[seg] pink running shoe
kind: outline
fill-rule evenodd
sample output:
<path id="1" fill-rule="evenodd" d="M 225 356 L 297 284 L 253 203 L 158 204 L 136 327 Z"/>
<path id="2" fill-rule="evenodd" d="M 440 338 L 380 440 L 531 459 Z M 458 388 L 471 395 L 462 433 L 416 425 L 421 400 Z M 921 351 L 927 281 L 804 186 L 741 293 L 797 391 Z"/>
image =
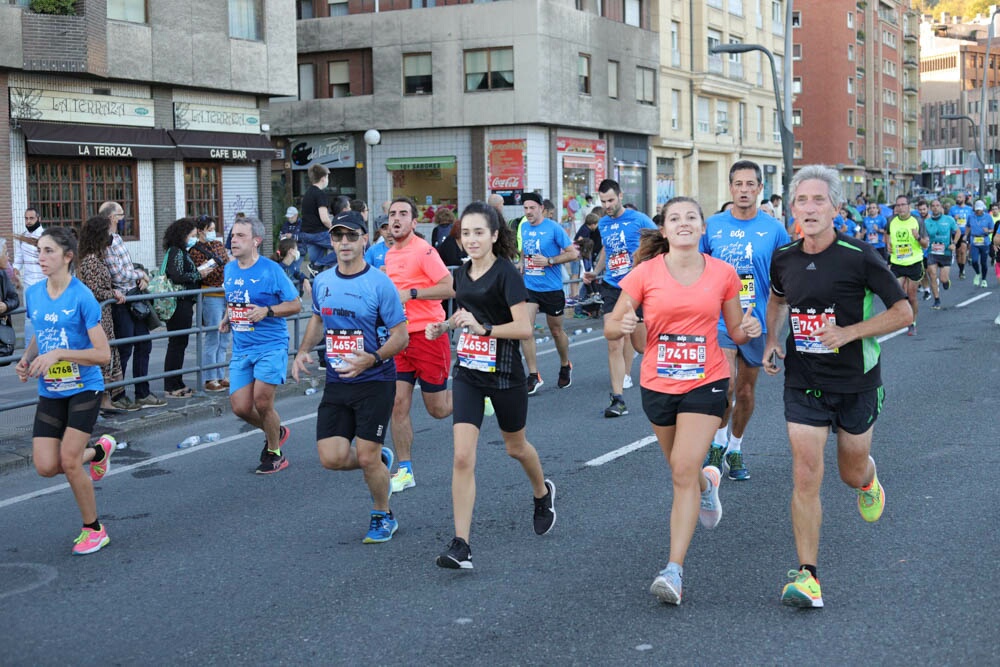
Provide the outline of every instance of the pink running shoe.
<path id="1" fill-rule="evenodd" d="M 73 555 L 85 555 L 97 552 L 110 542 L 104 525 L 102 523 L 99 531 L 84 527 L 80 535 L 74 542 Z"/>
<path id="2" fill-rule="evenodd" d="M 103 459 L 99 462 L 90 462 L 90 476 L 93 481 L 99 481 L 106 475 L 110 468 L 110 459 L 112 454 L 115 450 L 117 445 L 115 438 L 110 435 L 106 434 L 101 436 L 95 444 L 95 448 L 102 450 L 104 454 Z"/>

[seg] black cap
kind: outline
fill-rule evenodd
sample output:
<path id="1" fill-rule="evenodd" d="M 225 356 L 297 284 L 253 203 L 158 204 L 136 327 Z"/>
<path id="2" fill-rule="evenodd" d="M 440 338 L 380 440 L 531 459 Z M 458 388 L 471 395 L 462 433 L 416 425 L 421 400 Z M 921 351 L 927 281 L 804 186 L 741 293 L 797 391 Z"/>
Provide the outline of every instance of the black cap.
<path id="1" fill-rule="evenodd" d="M 331 226 L 331 231 L 338 227 L 343 227 L 356 230 L 367 234 L 367 227 L 360 213 L 351 210 L 347 210 L 337 215 L 334 219 Z"/>
<path id="2" fill-rule="evenodd" d="M 521 199 L 522 204 L 528 201 L 535 201 L 540 207 L 543 203 L 543 200 L 539 194 L 534 192 L 527 192 L 522 194 Z"/>

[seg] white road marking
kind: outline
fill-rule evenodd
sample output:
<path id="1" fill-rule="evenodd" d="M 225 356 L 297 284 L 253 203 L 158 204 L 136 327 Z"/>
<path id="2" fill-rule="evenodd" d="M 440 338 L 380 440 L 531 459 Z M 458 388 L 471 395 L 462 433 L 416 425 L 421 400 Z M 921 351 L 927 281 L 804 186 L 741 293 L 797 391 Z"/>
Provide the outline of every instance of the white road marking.
<path id="1" fill-rule="evenodd" d="M 992 292 L 984 292 L 972 298 L 967 300 L 960 303 L 955 306 L 956 308 L 960 308 L 973 303 L 986 297 L 990 296 Z"/>
<path id="2" fill-rule="evenodd" d="M 880 337 L 876 340 L 880 343 L 882 343 L 895 337 L 907 332 L 908 326 L 891 333 Z"/>
<path id="3" fill-rule="evenodd" d="M 648 436 L 588 461 L 584 464 L 587 466 L 599 466 L 614 460 L 655 442 L 657 437 L 653 436 Z"/>

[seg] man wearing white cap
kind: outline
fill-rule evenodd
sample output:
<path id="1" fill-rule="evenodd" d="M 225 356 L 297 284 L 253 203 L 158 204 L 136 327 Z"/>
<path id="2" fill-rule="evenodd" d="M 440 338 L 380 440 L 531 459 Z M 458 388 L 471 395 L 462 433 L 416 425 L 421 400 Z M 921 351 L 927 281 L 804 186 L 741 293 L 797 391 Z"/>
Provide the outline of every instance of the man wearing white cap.
<path id="1" fill-rule="evenodd" d="M 971 248 L 971 263 L 976 276 L 974 280 L 974 286 L 981 286 L 987 289 L 987 272 L 990 246 L 994 223 L 983 200 L 976 200 L 973 209 L 973 214 L 969 217 L 966 234 Z"/>
<path id="2" fill-rule="evenodd" d="M 296 207 L 292 206 L 287 208 L 285 215 L 286 221 L 281 226 L 279 239 L 290 238 L 294 238 L 297 242 L 301 228 L 301 223 L 299 219 L 299 212 Z"/>

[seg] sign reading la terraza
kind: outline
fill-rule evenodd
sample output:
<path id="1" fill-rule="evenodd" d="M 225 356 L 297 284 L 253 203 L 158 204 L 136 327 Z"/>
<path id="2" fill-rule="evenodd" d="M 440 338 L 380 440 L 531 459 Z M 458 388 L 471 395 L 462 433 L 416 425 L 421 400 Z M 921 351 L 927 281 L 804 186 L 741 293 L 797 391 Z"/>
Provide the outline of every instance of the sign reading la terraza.
<path id="1" fill-rule="evenodd" d="M 146 127 L 154 127 L 153 100 L 36 89 L 10 87 L 10 113 L 12 118 L 27 120 Z"/>
<path id="2" fill-rule="evenodd" d="M 259 110 L 255 108 L 251 109 L 246 108 L 204 105 L 182 102 L 174 102 L 174 128 L 180 130 L 186 130 L 241 133 L 248 134 L 260 134 L 260 121 Z"/>

